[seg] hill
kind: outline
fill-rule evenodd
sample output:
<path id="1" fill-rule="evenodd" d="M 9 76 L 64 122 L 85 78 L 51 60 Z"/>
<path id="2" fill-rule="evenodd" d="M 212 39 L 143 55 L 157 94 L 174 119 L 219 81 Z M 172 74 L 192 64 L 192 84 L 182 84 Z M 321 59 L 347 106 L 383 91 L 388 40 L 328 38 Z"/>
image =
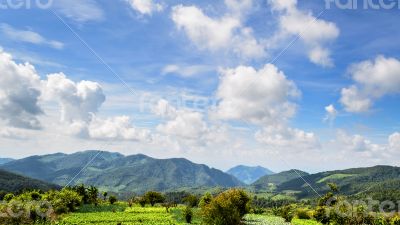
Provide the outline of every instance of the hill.
<path id="1" fill-rule="evenodd" d="M 331 182 L 337 184 L 342 194 L 349 195 L 360 195 L 364 193 L 368 193 L 370 194 L 377 192 L 381 192 L 388 188 L 395 189 L 394 186 L 400 183 L 400 167 L 384 166 L 376 166 L 374 167 L 349 169 L 324 172 L 303 176 L 303 178 L 296 177 L 296 178 L 282 183 L 277 187 L 277 191 L 283 192 L 288 190 L 298 192 L 298 197 L 302 198 L 315 197 L 317 196 L 316 192 L 321 195 L 328 191 L 327 183 Z M 309 186 L 310 185 L 315 190 L 312 190 Z"/>
<path id="2" fill-rule="evenodd" d="M 294 170 L 284 171 L 279 173 L 268 175 L 266 175 L 262 177 L 253 183 L 251 184 L 251 188 L 257 191 L 271 191 L 276 189 L 281 184 L 297 178 L 309 175 L 307 172 L 302 171 L 292 169 Z"/>
<path id="3" fill-rule="evenodd" d="M 241 181 L 247 184 L 250 184 L 254 182 L 263 176 L 268 175 L 274 174 L 275 173 L 266 168 L 259 166 L 255 167 L 251 167 L 242 165 L 239 165 L 228 170 L 226 173 L 230 174 L 237 178 Z"/>
<path id="4" fill-rule="evenodd" d="M 29 178 L 12 173 L 6 171 L 0 170 L 0 191 L 9 192 L 19 192 L 26 189 L 31 189 L 38 190 L 47 191 L 51 189 L 56 189 L 60 188 L 59 186 L 51 184 L 41 181 Z"/>
<path id="5" fill-rule="evenodd" d="M 178 189 L 208 187 L 231 187 L 244 185 L 241 182 L 232 176 L 219 170 L 210 168 L 205 165 L 197 164 L 191 162 L 185 159 L 157 159 L 142 155 L 125 156 L 118 153 L 103 152 L 95 151 L 86 151 L 72 154 L 65 154 L 59 153 L 50 155 L 38 156 L 34 156 L 10 162 L 1 166 L 2 169 L 61 185 L 67 185 L 76 175 L 76 179 L 71 184 L 76 184 L 83 183 L 87 185 L 94 185 L 103 190 L 119 192 L 134 192 L 141 193 L 148 190 L 165 191 L 170 191 Z M 77 177 L 76 174 L 91 160 L 91 163 Z"/>
<path id="6" fill-rule="evenodd" d="M 15 159 L 7 158 L 0 158 L 0 165 L 13 161 Z"/>

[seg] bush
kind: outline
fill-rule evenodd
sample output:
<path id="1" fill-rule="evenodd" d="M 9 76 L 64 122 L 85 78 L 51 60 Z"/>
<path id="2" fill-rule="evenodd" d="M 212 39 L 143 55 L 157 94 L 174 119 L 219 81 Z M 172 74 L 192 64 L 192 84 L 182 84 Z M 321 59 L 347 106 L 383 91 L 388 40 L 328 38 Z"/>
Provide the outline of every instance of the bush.
<path id="1" fill-rule="evenodd" d="M 15 197 L 14 194 L 10 193 L 9 193 L 5 195 L 3 199 L 4 201 L 9 202 Z"/>
<path id="2" fill-rule="evenodd" d="M 311 217 L 307 209 L 300 208 L 296 210 L 296 217 L 299 219 L 311 219 Z"/>
<path id="3" fill-rule="evenodd" d="M 250 198 L 243 190 L 233 189 L 222 193 L 213 199 L 211 201 L 209 204 L 207 204 L 209 196 L 207 198 L 203 198 L 202 206 L 201 211 L 202 209 L 203 220 L 205 224 L 216 225 L 236 225 L 241 224 L 242 218 L 249 212 L 249 208 Z"/>
<path id="4" fill-rule="evenodd" d="M 65 188 L 60 191 L 50 191 L 43 196 L 43 199 L 49 201 L 57 214 L 72 212 L 74 211 L 83 203 L 82 198 L 78 193 L 70 189 Z"/>
<path id="5" fill-rule="evenodd" d="M 184 211 L 183 213 L 185 218 L 185 221 L 190 224 L 192 222 L 193 214 L 192 208 L 189 206 L 187 206 Z"/>
<path id="6" fill-rule="evenodd" d="M 400 225 L 400 216 L 396 216 L 392 218 L 390 222 L 390 225 Z"/>
<path id="7" fill-rule="evenodd" d="M 139 197 L 137 201 L 140 205 L 141 207 L 145 207 L 146 203 L 146 199 L 143 197 Z"/>
<path id="8" fill-rule="evenodd" d="M 118 201 L 116 197 L 117 196 L 113 196 L 113 195 L 109 197 L 109 203 L 112 205 Z"/>

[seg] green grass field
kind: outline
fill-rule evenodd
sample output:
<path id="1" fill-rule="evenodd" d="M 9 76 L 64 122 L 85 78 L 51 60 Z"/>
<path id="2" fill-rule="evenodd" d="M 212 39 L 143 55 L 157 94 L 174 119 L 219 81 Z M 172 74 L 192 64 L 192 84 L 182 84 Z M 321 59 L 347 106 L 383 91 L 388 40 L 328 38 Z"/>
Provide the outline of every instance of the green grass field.
<path id="1" fill-rule="evenodd" d="M 68 214 L 63 217 L 55 225 L 78 225 L 82 224 L 105 225 L 119 225 L 117 224 L 126 225 L 186 225 L 183 213 L 184 206 L 173 208 L 171 208 L 168 213 L 164 207 L 141 207 L 137 205 L 129 208 L 126 203 L 120 203 L 113 205 L 107 205 L 95 206 L 87 205 L 80 208 L 78 212 Z M 294 219 L 291 224 L 287 222 L 282 218 L 274 216 L 249 214 L 245 216 L 245 224 L 248 225 L 320 225 L 319 223 L 309 220 L 304 220 Z M 192 224 L 201 224 L 201 219 L 199 209 L 193 209 L 194 214 Z"/>

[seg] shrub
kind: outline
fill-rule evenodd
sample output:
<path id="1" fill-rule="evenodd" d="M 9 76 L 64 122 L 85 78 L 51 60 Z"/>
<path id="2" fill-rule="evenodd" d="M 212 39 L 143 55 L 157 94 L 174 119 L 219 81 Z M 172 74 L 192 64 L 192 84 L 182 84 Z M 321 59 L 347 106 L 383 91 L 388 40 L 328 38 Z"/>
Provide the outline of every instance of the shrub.
<path id="1" fill-rule="evenodd" d="M 137 201 L 140 205 L 141 207 L 145 207 L 146 203 L 146 199 L 143 197 L 139 197 Z"/>
<path id="2" fill-rule="evenodd" d="M 112 205 L 118 201 L 116 197 L 117 196 L 113 196 L 113 195 L 109 197 L 109 203 Z"/>
<path id="3" fill-rule="evenodd" d="M 145 193 L 144 197 L 148 203 L 150 203 L 151 206 L 153 206 L 157 203 L 163 203 L 165 199 L 165 198 L 161 193 L 152 191 L 148 191 L 150 192 Z"/>
<path id="4" fill-rule="evenodd" d="M 306 209 L 300 208 L 296 210 L 296 217 L 299 219 L 311 219 L 311 215 L 310 217 L 308 210 Z"/>
<path id="5" fill-rule="evenodd" d="M 185 218 L 185 221 L 190 224 L 192 222 L 193 214 L 192 208 L 189 206 L 187 206 L 184 211 L 183 213 Z"/>
<path id="6" fill-rule="evenodd" d="M 3 199 L 4 201 L 9 202 L 15 197 L 14 194 L 10 193 L 9 193 L 5 195 Z"/>
<path id="7" fill-rule="evenodd" d="M 57 214 L 72 212 L 74 211 L 83 203 L 82 198 L 78 193 L 70 189 L 65 188 L 60 191 L 50 191 L 43 196 L 43 199 L 49 201 Z"/>
<path id="8" fill-rule="evenodd" d="M 203 197 L 202 209 L 201 207 L 204 222 L 205 224 L 220 225 L 225 225 L 227 224 L 232 225 L 236 225 L 241 224 L 241 221 L 245 214 L 249 213 L 249 206 L 250 198 L 243 190 L 233 189 L 224 192 L 220 194 L 216 197 L 208 204 L 207 203 L 209 195 L 205 200 Z"/>
<path id="9" fill-rule="evenodd" d="M 400 216 L 396 216 L 392 218 L 390 222 L 390 225 L 400 225 Z"/>

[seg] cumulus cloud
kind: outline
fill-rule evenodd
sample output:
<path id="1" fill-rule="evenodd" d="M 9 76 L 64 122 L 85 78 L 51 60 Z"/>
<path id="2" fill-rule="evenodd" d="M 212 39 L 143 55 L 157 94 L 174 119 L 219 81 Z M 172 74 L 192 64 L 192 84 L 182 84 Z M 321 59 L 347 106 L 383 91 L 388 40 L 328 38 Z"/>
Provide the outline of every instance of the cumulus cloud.
<path id="1" fill-rule="evenodd" d="M 251 28 L 243 26 L 241 18 L 234 13 L 228 13 L 218 18 L 213 18 L 208 16 L 199 8 L 195 6 L 186 6 L 180 5 L 173 7 L 172 18 L 178 29 L 182 30 L 194 44 L 196 46 L 200 49 L 214 52 L 224 50 L 222 51 L 232 52 L 236 55 L 242 58 L 259 58 L 265 56 L 265 49 L 254 36 Z M 243 7 L 247 7 L 245 3 L 244 6 L 237 1 L 226 1 L 230 9 L 240 11 Z"/>
<path id="2" fill-rule="evenodd" d="M 357 134 L 355 135 L 350 135 L 348 134 L 344 131 L 338 131 L 337 136 L 336 142 L 342 146 L 343 150 L 355 152 L 375 152 L 383 149 L 379 145 L 373 143 L 369 140 L 362 136 Z"/>
<path id="3" fill-rule="evenodd" d="M 166 119 L 165 123 L 159 124 L 156 128 L 160 133 L 180 139 L 202 144 L 219 143 L 227 140 L 227 131 L 225 127 L 219 126 L 209 126 L 205 120 L 204 116 L 202 113 L 187 109 L 178 109 L 171 105 L 168 101 L 162 99 L 153 107 L 153 112 L 157 115 Z"/>
<path id="4" fill-rule="evenodd" d="M 302 130 L 288 127 L 284 125 L 277 125 L 273 126 L 268 126 L 257 132 L 255 136 L 258 141 L 267 145 L 275 147 L 282 147 L 289 148 L 292 150 L 303 150 L 314 149 L 319 147 L 319 142 L 315 134 L 310 132 L 306 132 Z"/>
<path id="5" fill-rule="evenodd" d="M 76 83 L 67 78 L 65 74 L 61 73 L 57 74 L 51 74 L 47 76 L 47 80 L 43 82 L 44 98 L 49 99 L 57 98 L 61 107 L 61 121 L 66 122 L 71 122 L 79 120 L 86 121 L 90 120 L 92 114 L 97 112 L 105 100 L 105 96 L 101 87 L 98 83 L 87 81 L 81 81 Z"/>
<path id="6" fill-rule="evenodd" d="M 69 0 L 58 0 L 53 2 L 54 8 L 60 13 L 64 16 L 74 21 L 79 23 L 83 23 L 91 21 L 100 21 L 104 19 L 104 12 L 95 0 L 80 0 L 78 5 L 76 2 Z"/>
<path id="7" fill-rule="evenodd" d="M 212 113 L 219 119 L 228 120 L 242 120 L 259 124 L 265 124 L 269 125 L 278 124 L 285 121 L 293 116 L 296 111 L 296 105 L 291 100 L 300 96 L 300 92 L 294 83 L 286 78 L 285 74 L 272 64 L 268 64 L 258 71 L 252 67 L 246 67 L 242 66 L 232 69 L 228 69 L 221 71 L 220 83 L 217 92 L 217 96 L 219 103 Z"/>
<path id="8" fill-rule="evenodd" d="M 347 88 L 343 88 L 341 92 L 341 97 L 340 101 L 345 108 L 346 111 L 356 113 L 360 113 L 368 111 L 373 105 L 374 101 L 381 98 L 386 95 L 395 94 L 400 94 L 400 60 L 393 58 L 387 58 L 383 56 L 379 56 L 374 60 L 368 60 L 352 65 L 349 69 L 350 76 L 354 80 L 355 84 Z"/>
<path id="9" fill-rule="evenodd" d="M 0 80 L 0 118 L 4 120 L 9 126 L 22 128 L 35 129 L 39 129 L 41 126 L 37 117 L 43 113 L 43 109 L 39 106 L 40 88 L 40 79 L 34 67 L 30 63 L 19 64 L 14 61 L 11 55 L 0 49 L 0 69 L 1 73 Z"/>
<path id="10" fill-rule="evenodd" d="M 143 15 L 152 15 L 154 11 L 155 12 L 159 12 L 163 10 L 163 6 L 162 5 L 158 3 L 154 3 L 153 0 L 127 0 L 131 7 L 136 11 Z"/>
<path id="11" fill-rule="evenodd" d="M 297 8 L 297 0 L 269 0 L 269 3 L 275 11 L 279 12 L 279 25 L 280 29 L 278 37 L 285 37 L 289 35 L 298 36 L 308 48 L 308 56 L 311 62 L 325 67 L 329 67 L 333 66 L 333 61 L 331 58 L 331 52 L 325 45 L 334 40 L 339 36 L 340 31 L 335 24 L 318 18 L 312 15 L 312 13 L 301 10 Z"/>
<path id="12" fill-rule="evenodd" d="M 333 123 L 336 118 L 338 114 L 338 112 L 334 106 L 334 105 L 331 104 L 331 105 L 325 107 L 326 115 L 324 119 L 324 121 L 328 122 Z"/>
<path id="13" fill-rule="evenodd" d="M 64 44 L 58 41 L 46 39 L 41 35 L 33 31 L 29 30 L 23 30 L 17 29 L 7 24 L 0 24 L 0 29 L 2 33 L 10 39 L 14 41 L 24 42 L 39 45 L 47 45 L 53 48 L 58 49 L 62 49 L 64 46 Z"/>

